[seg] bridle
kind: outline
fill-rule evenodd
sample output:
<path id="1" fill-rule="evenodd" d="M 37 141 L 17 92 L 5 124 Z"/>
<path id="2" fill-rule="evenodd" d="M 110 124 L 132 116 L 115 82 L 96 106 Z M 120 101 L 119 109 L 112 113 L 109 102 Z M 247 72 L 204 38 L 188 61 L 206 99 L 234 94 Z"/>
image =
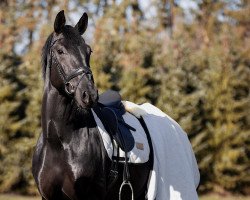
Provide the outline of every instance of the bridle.
<path id="1" fill-rule="evenodd" d="M 55 42 L 59 40 L 58 38 L 57 40 L 53 41 L 50 47 L 50 57 L 51 61 L 50 64 L 50 68 L 51 68 L 53 64 L 57 67 L 59 74 L 63 81 L 64 85 L 64 90 L 67 95 L 72 98 L 74 95 L 75 91 L 83 77 L 86 76 L 87 76 L 88 80 L 93 81 L 93 75 L 91 71 L 92 70 L 85 71 L 82 66 L 78 68 L 68 75 L 67 75 L 63 69 L 62 65 L 59 63 L 51 48 L 55 43 Z M 72 85 L 72 83 L 70 83 L 71 80 L 80 75 L 82 75 L 82 76 L 77 83 L 76 86 Z M 89 67 L 85 66 L 83 66 L 87 68 Z"/>

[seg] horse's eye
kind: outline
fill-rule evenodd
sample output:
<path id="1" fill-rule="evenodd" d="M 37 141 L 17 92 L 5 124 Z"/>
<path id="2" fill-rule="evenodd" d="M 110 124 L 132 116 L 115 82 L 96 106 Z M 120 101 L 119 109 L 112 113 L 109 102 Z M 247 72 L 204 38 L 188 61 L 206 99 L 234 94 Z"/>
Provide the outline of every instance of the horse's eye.
<path id="1" fill-rule="evenodd" d="M 64 53 L 63 50 L 59 49 L 57 50 L 58 54 L 63 54 Z"/>

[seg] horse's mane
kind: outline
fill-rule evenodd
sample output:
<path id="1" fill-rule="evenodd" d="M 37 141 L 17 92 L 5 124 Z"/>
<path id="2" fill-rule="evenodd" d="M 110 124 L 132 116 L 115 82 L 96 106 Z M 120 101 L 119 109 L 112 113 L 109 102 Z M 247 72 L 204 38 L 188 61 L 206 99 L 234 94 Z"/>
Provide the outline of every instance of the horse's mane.
<path id="1" fill-rule="evenodd" d="M 43 78 L 45 81 L 46 68 L 48 63 L 46 62 L 48 61 L 47 57 L 51 55 L 49 54 L 51 43 L 52 42 L 53 34 L 51 33 L 47 39 L 42 49 L 41 60 L 42 68 Z"/>

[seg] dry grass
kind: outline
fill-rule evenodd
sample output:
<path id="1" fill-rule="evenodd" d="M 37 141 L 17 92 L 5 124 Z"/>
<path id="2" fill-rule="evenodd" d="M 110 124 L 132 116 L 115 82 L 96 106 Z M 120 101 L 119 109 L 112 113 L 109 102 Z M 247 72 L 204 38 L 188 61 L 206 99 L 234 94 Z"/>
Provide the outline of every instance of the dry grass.
<path id="1" fill-rule="evenodd" d="M 246 197 L 234 196 L 227 196 L 229 197 L 219 196 L 214 194 L 210 194 L 210 195 L 201 196 L 200 199 L 201 200 L 250 200 L 250 196 Z M 37 197 L 33 197 L 21 196 L 9 194 L 7 196 L 7 194 L 5 195 L 0 195 L 0 200 L 41 200 L 41 198 Z"/>
<path id="2" fill-rule="evenodd" d="M 250 196 L 245 196 L 247 197 L 241 196 L 221 196 L 214 194 L 210 194 L 208 195 L 202 196 L 201 195 L 200 200 L 250 200 Z"/>
<path id="3" fill-rule="evenodd" d="M 31 197 L 23 196 L 8 194 L 4 195 L 0 195 L 0 200 L 41 200 L 41 198 L 37 197 Z"/>

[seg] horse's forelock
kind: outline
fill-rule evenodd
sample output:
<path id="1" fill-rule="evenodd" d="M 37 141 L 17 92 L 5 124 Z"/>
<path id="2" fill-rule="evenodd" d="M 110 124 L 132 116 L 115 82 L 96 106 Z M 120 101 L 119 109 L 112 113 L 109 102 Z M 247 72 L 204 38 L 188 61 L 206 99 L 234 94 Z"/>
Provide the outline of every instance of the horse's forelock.
<path id="1" fill-rule="evenodd" d="M 79 43 L 79 41 L 83 39 L 79 33 L 79 32 L 75 30 L 72 26 L 66 25 L 63 30 L 62 33 L 65 39 L 69 40 L 74 43 Z"/>

